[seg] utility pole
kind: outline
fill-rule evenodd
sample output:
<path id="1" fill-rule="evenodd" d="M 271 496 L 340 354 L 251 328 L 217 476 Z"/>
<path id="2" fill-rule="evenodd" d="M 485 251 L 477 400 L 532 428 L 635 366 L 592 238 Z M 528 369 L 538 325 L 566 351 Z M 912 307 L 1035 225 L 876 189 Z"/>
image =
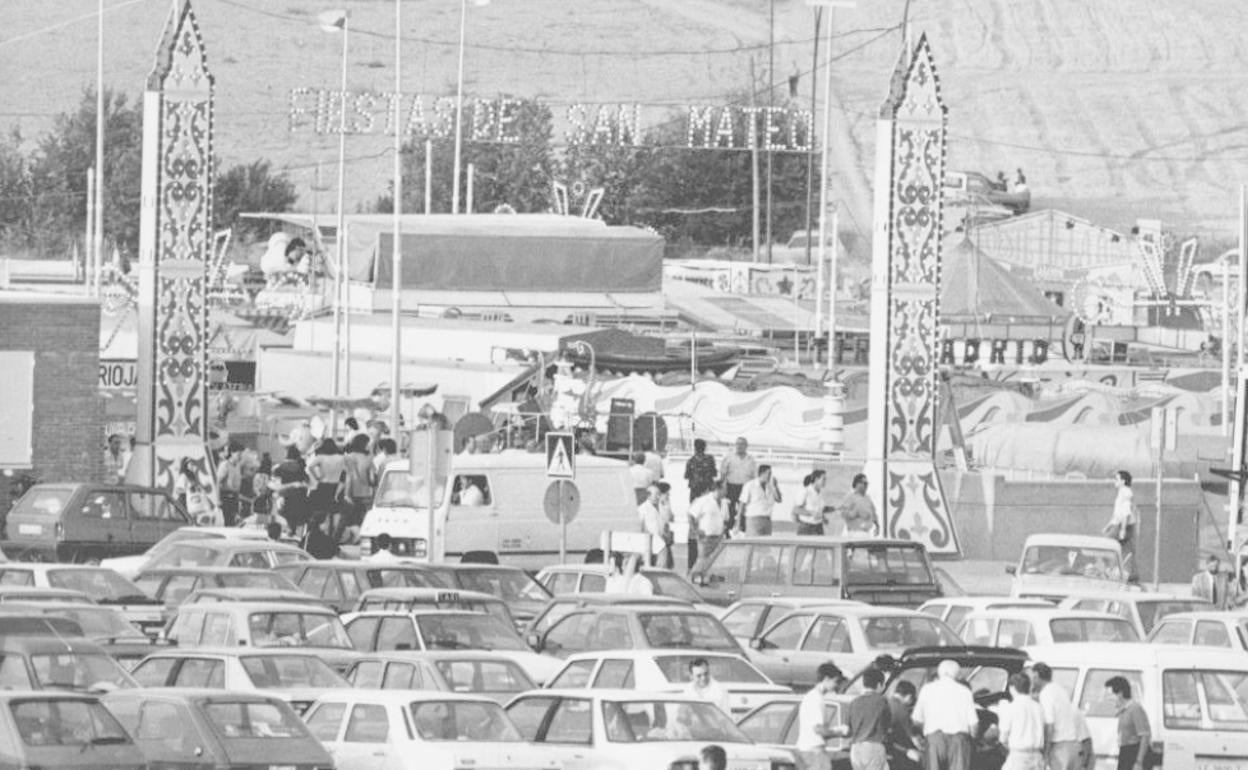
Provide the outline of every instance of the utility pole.
<path id="1" fill-rule="evenodd" d="M 805 224 L 806 242 L 806 258 L 808 266 L 813 264 L 813 248 L 810 236 L 813 220 L 812 212 L 814 189 L 814 165 L 815 153 L 813 149 L 807 152 L 807 174 Z M 817 92 L 820 33 L 823 11 L 821 7 L 815 9 L 815 31 L 811 73 L 811 90 L 810 101 L 812 116 L 817 110 Z M 820 298 L 816 297 L 816 316 L 818 317 L 818 305 Z M 813 140 L 807 143 L 813 148 Z"/>
<path id="2" fill-rule="evenodd" d="M 760 177 L 758 143 L 757 133 L 756 90 L 757 84 L 754 57 L 750 59 L 750 118 L 752 122 L 748 134 L 751 138 L 752 199 L 752 241 L 753 261 L 758 263 L 760 256 Z"/>
<path id="3" fill-rule="evenodd" d="M 770 142 L 768 137 L 766 161 L 766 225 L 765 229 L 767 262 L 771 265 L 773 254 L 773 170 L 774 154 L 770 147 Z M 769 25 L 769 60 L 767 78 L 768 106 L 768 117 L 764 124 L 764 128 L 770 124 L 771 112 L 774 107 L 775 85 L 775 70 L 774 66 L 775 52 L 775 22 L 776 0 L 770 0 Z"/>

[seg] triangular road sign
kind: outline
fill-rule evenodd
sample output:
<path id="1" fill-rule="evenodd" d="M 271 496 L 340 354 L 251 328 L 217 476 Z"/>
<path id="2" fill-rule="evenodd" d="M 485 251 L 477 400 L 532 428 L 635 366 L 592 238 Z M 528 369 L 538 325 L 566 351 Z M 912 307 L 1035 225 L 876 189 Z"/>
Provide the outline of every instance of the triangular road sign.
<path id="1" fill-rule="evenodd" d="M 546 465 L 548 478 L 575 479 L 575 471 L 574 436 L 570 433 L 552 433 L 546 433 Z"/>

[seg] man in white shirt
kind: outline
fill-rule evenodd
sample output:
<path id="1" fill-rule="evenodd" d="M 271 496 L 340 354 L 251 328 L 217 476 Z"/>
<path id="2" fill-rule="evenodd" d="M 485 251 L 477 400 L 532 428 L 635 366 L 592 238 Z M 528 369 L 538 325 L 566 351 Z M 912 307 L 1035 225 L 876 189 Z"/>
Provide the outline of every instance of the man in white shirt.
<path id="1" fill-rule="evenodd" d="M 641 595 L 653 595 L 654 590 L 652 585 L 647 578 L 638 571 L 639 555 L 630 553 L 625 559 L 616 554 L 614 558 L 615 569 L 607 579 L 604 587 L 605 593 Z"/>
<path id="2" fill-rule="evenodd" d="M 937 679 L 922 686 L 912 716 L 913 723 L 921 724 L 926 743 L 925 767 L 929 770 L 969 770 L 972 753 L 972 737 L 978 730 L 978 715 L 972 694 L 969 688 L 959 680 L 961 669 L 955 660 L 944 660 L 937 667 Z"/>
<path id="3" fill-rule="evenodd" d="M 650 536 L 650 550 L 647 561 L 650 566 L 655 566 L 656 557 L 660 555 L 670 558 L 670 552 L 667 548 L 668 537 L 671 523 L 668 515 L 661 504 L 662 491 L 658 483 L 650 485 L 647 489 L 647 497 L 638 507 L 638 515 L 642 531 Z"/>
<path id="4" fill-rule="evenodd" d="M 655 483 L 657 479 L 653 472 L 645 464 L 645 458 L 643 453 L 638 452 L 631 456 L 629 470 L 639 505 L 645 498 L 646 492 L 651 485 Z"/>
<path id="5" fill-rule="evenodd" d="M 1046 663 L 1037 663 L 1031 668 L 1036 681 L 1038 703 L 1042 708 L 1045 725 L 1045 753 L 1051 770 L 1075 770 L 1079 769 L 1080 741 L 1077 712 L 1064 688 L 1052 681 L 1052 670 Z"/>
<path id="6" fill-rule="evenodd" d="M 709 662 L 704 658 L 697 658 L 688 665 L 690 681 L 682 691 L 685 694 L 713 704 L 720 708 L 727 716 L 732 717 L 728 691 L 719 683 L 711 678 Z"/>
<path id="7" fill-rule="evenodd" d="M 1009 754 L 1001 770 L 1044 770 L 1045 722 L 1043 708 L 1030 696 L 1031 682 L 1025 673 L 1015 673 L 1008 678 L 1008 690 L 1012 700 L 1001 704 L 999 712 L 999 737 L 1001 744 L 1007 747 Z"/>
<path id="8" fill-rule="evenodd" d="M 707 490 L 692 503 L 688 512 L 690 529 L 697 539 L 700 562 L 692 566 L 691 571 L 696 570 L 702 561 L 707 558 L 723 539 L 726 522 L 723 503 L 724 485 L 722 481 Z"/>
<path id="9" fill-rule="evenodd" d="M 743 510 L 746 533 L 750 535 L 771 535 L 772 514 L 775 504 L 782 499 L 772 474 L 771 466 L 760 464 L 757 477 L 745 485 L 739 498 L 739 508 Z"/>
<path id="10" fill-rule="evenodd" d="M 817 684 L 801 698 L 798 711 L 798 730 L 796 748 L 803 770 L 831 770 L 831 759 L 824 747 L 828 738 L 846 734 L 845 728 L 838 725 L 828 725 L 824 699 L 825 694 L 835 691 L 845 677 L 835 664 L 825 662 L 817 668 Z"/>

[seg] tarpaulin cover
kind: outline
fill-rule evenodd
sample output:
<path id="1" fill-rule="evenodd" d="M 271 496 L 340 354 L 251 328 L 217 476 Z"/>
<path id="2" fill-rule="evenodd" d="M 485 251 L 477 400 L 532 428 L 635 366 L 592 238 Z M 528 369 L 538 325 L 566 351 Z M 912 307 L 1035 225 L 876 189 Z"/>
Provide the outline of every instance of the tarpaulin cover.
<path id="1" fill-rule="evenodd" d="M 943 260 L 941 280 L 941 314 L 944 321 L 959 318 L 981 318 L 989 317 L 1020 320 L 1064 320 L 1069 313 L 1049 300 L 1029 282 L 1014 275 L 967 240 L 963 239 L 946 250 Z"/>
<path id="2" fill-rule="evenodd" d="M 480 215 L 453 217 L 404 217 L 402 227 L 402 285 L 405 290 L 472 291 L 535 291 L 621 293 L 657 292 L 661 289 L 663 240 L 657 234 L 635 227 L 608 227 L 602 222 L 568 217 L 513 215 Z M 350 278 L 384 288 L 392 283 L 392 224 L 384 217 L 350 217 L 347 226 L 350 260 Z"/>

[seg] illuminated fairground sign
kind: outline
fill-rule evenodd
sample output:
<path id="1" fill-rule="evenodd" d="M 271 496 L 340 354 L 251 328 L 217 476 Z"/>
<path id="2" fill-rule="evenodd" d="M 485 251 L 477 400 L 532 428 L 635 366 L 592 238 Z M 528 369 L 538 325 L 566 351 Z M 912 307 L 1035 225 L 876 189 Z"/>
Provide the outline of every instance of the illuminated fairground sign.
<path id="1" fill-rule="evenodd" d="M 402 133 L 413 138 L 444 138 L 452 135 L 455 118 L 454 98 L 365 91 L 355 92 L 297 87 L 289 92 L 289 130 L 293 133 L 337 134 L 342 124 L 347 134 L 395 134 L 397 117 Z M 811 152 L 814 148 L 813 116 L 810 111 L 785 107 L 752 107 L 733 105 L 691 105 L 677 109 L 687 117 L 686 144 L 692 149 L 746 149 L 756 146 L 768 152 Z M 567 108 L 564 139 L 568 145 L 641 146 L 647 125 L 641 104 L 574 104 Z M 496 99 L 469 99 L 464 102 L 463 120 L 471 142 L 518 143 L 525 141 L 519 122 L 522 100 L 504 97 Z M 665 107 L 661 120 L 670 120 L 672 110 Z"/>

